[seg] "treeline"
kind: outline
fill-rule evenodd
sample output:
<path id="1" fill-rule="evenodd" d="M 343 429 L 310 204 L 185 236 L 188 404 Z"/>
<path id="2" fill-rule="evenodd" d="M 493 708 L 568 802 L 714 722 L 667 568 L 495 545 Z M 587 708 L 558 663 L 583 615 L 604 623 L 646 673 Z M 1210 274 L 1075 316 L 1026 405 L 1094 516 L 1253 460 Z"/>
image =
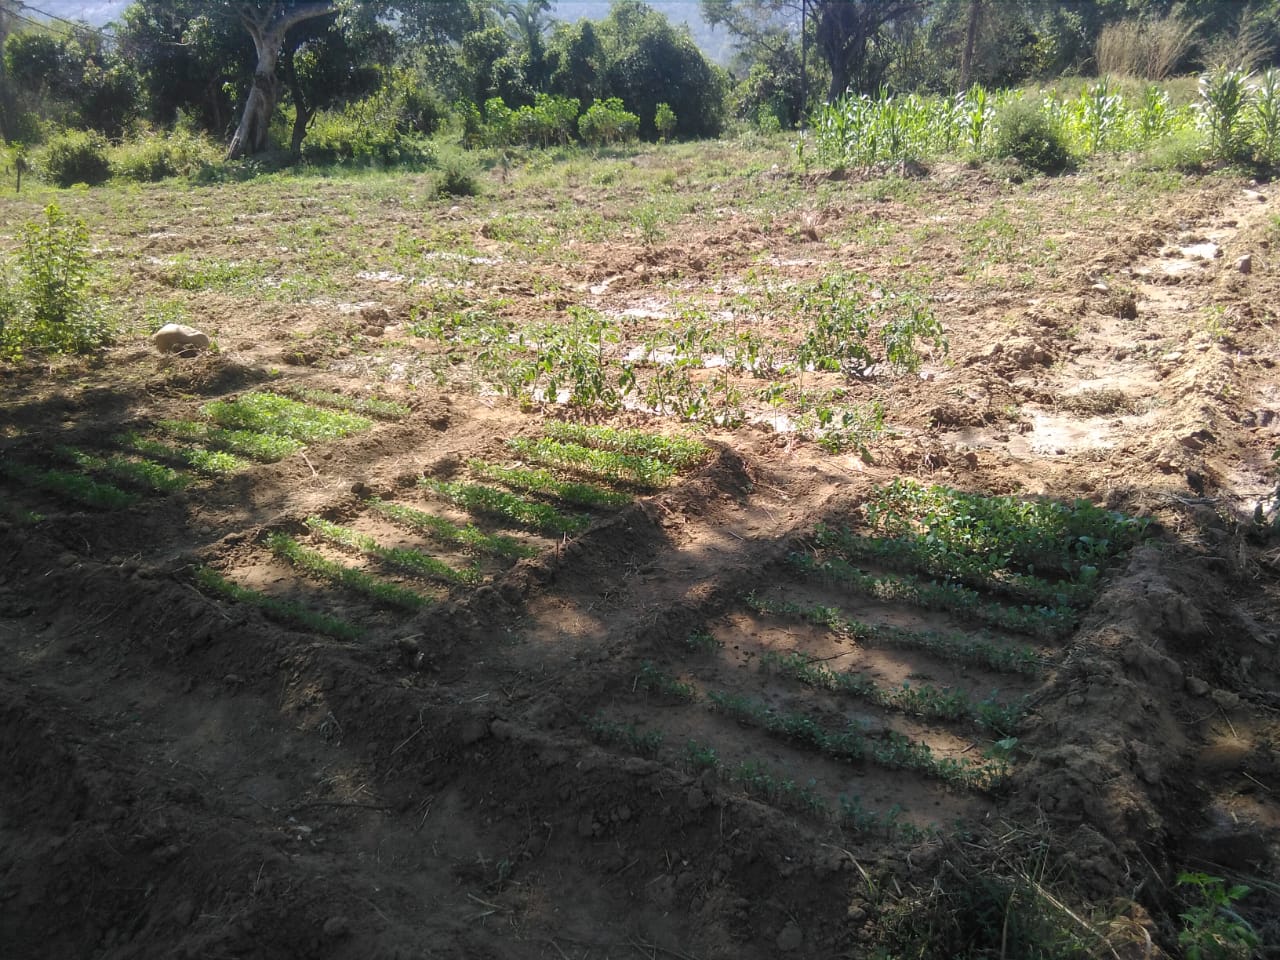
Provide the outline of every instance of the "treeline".
<path id="1" fill-rule="evenodd" d="M 824 101 L 851 94 L 950 93 L 980 85 L 992 90 L 1069 75 L 1163 77 L 1220 66 L 1254 69 L 1273 65 L 1280 45 L 1280 0 L 700 0 L 704 19 L 734 37 L 737 56 L 728 70 L 708 62 L 686 30 L 637 0 L 617 0 L 601 21 L 557 22 L 550 0 L 351 0 L 242 3 L 229 0 L 135 0 L 106 31 L 62 21 L 39 22 L 29 5 L 0 0 L 0 134 L 10 144 L 42 146 L 45 164 L 58 180 L 93 180 L 107 176 L 106 141 L 114 142 L 114 171 L 142 180 L 180 173 L 224 150 L 243 156 L 273 148 L 311 162 L 359 161 L 395 163 L 429 158 L 429 138 L 451 123 L 466 146 L 547 145 L 716 136 L 732 118 L 772 129 L 794 127 Z"/>

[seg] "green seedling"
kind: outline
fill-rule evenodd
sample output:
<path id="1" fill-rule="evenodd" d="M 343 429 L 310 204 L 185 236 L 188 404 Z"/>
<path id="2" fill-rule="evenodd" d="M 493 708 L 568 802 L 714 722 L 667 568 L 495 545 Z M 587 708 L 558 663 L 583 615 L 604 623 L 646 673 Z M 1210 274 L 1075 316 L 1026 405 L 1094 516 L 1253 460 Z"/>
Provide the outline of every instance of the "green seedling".
<path id="1" fill-rule="evenodd" d="M 662 731 L 643 732 L 633 725 L 625 724 L 598 715 L 586 722 L 588 733 L 598 742 L 608 745 L 619 746 L 642 756 L 655 756 L 666 738 Z"/>
<path id="2" fill-rule="evenodd" d="M 297 603 L 273 597 L 238 585 L 228 580 L 220 573 L 208 567 L 202 567 L 196 571 L 196 582 L 207 592 L 256 607 L 272 620 L 343 640 L 358 640 L 363 632 L 353 624 L 311 609 Z"/>
<path id="3" fill-rule="evenodd" d="M 144 459 L 135 460 L 121 455 L 100 456 L 70 447 L 58 447 L 57 454 L 83 470 L 102 474 L 135 487 L 162 494 L 172 493 L 188 485 L 191 478 L 165 465 Z"/>
<path id="4" fill-rule="evenodd" d="M 469 512 L 492 516 L 526 528 L 552 535 L 570 535 L 580 533 L 590 525 L 590 518 L 582 515 L 566 515 L 549 505 L 490 487 L 422 478 L 418 484 Z"/>
<path id="5" fill-rule="evenodd" d="M 686 759 L 690 770 L 696 774 L 709 770 L 717 770 L 721 762 L 715 749 L 708 745 L 703 745 L 694 740 L 690 740 L 686 745 Z"/>
<path id="6" fill-rule="evenodd" d="M 303 572 L 315 578 L 327 581 L 364 596 L 377 603 L 409 610 L 416 610 L 433 602 L 430 598 L 409 589 L 374 578 L 364 571 L 332 561 L 316 551 L 305 547 L 286 534 L 275 532 L 268 536 L 267 545 L 271 551 Z"/>
<path id="7" fill-rule="evenodd" d="M 473 584 L 481 579 L 480 571 L 474 567 L 460 570 L 436 558 L 417 550 L 401 548 L 389 548 L 382 545 L 374 538 L 351 529 L 316 517 L 307 518 L 306 524 L 313 532 L 334 543 L 354 549 L 409 573 L 443 580 L 453 583 Z"/>
<path id="8" fill-rule="evenodd" d="M 538 555 L 538 550 L 510 536 L 487 534 L 473 525 L 460 526 L 445 518 L 404 506 L 373 498 L 365 502 L 371 509 L 393 521 L 422 533 L 440 542 L 455 545 L 474 553 L 489 554 L 515 560 Z"/>
<path id="9" fill-rule="evenodd" d="M 176 446 L 131 432 L 120 439 L 121 446 L 155 460 L 165 460 L 185 465 L 204 475 L 211 476 L 224 476 L 243 471 L 251 465 L 243 459 L 226 451 L 213 451 L 198 447 Z"/>
<path id="10" fill-rule="evenodd" d="M 357 398 L 334 392 L 311 389 L 295 385 L 282 385 L 278 389 L 296 399 L 321 406 L 354 412 L 385 420 L 401 420 L 409 416 L 412 411 L 406 405 L 376 398 Z"/>
<path id="11" fill-rule="evenodd" d="M 302 449 L 304 444 L 298 440 L 289 437 L 244 430 L 227 430 L 192 421 L 174 420 L 166 420 L 158 422 L 158 427 L 165 432 L 180 439 L 196 442 L 259 462 L 268 463 L 276 462 Z"/>
<path id="12" fill-rule="evenodd" d="M 816 781 L 811 779 L 806 786 L 797 785 L 793 779 L 777 777 L 761 762 L 748 760 L 741 763 L 728 774 L 731 781 L 741 786 L 748 795 L 767 802 L 775 806 L 794 810 L 817 817 L 825 817 L 828 813 L 828 805 L 816 790 Z"/>
<path id="13" fill-rule="evenodd" d="M 710 632 L 704 630 L 691 632 L 685 639 L 685 645 L 693 652 L 706 655 L 718 652 L 723 646 L 722 642 L 715 638 Z"/>
<path id="14" fill-rule="evenodd" d="M 582 425 L 560 421 L 549 421 L 545 428 L 546 435 L 553 439 L 590 447 L 655 458 L 669 464 L 680 471 L 698 465 L 710 455 L 710 449 L 700 441 L 681 437 L 670 437 L 633 430 L 623 430 L 607 427 Z"/>
<path id="15" fill-rule="evenodd" d="M 654 457 L 590 448 L 573 443 L 546 438 L 532 439 L 516 438 L 508 441 L 508 447 L 517 455 L 529 461 L 585 475 L 653 490 L 664 485 L 675 475 L 675 468 Z"/>
<path id="16" fill-rule="evenodd" d="M 371 419 L 345 411 L 321 409 L 272 393 L 252 393 L 230 401 L 216 401 L 205 405 L 201 411 L 225 429 L 248 430 L 291 438 L 306 443 L 337 439 L 371 428 Z"/>
<path id="17" fill-rule="evenodd" d="M 922 650 L 942 659 L 970 663 L 996 672 L 1022 674 L 1033 676 L 1040 674 L 1041 664 L 1035 649 L 1020 645 L 1005 646 L 987 639 L 972 637 L 965 634 L 917 631 L 885 625 L 866 624 L 848 617 L 837 608 L 766 599 L 753 594 L 745 598 L 748 606 L 760 613 L 801 619 L 827 628 L 838 635 L 851 638 L 868 645 Z"/>
<path id="18" fill-rule="evenodd" d="M 635 681 L 635 688 L 654 694 L 677 700 L 690 701 L 696 699 L 697 694 L 695 688 L 689 683 L 678 680 L 662 671 L 649 661 L 645 661 L 641 665 Z"/>
<path id="19" fill-rule="evenodd" d="M 469 467 L 474 474 L 482 479 L 496 482 L 513 489 L 551 498 L 576 506 L 592 509 L 612 509 L 630 504 L 633 498 L 629 495 L 586 483 L 559 480 L 547 470 L 524 468 L 508 468 L 492 465 L 479 460 L 470 460 Z"/>
<path id="20" fill-rule="evenodd" d="M 8 461 L 0 461 L 0 474 L 63 499 L 96 509 L 113 510 L 126 508 L 137 502 L 137 497 L 111 484 L 79 474 L 55 469 L 44 470 Z"/>

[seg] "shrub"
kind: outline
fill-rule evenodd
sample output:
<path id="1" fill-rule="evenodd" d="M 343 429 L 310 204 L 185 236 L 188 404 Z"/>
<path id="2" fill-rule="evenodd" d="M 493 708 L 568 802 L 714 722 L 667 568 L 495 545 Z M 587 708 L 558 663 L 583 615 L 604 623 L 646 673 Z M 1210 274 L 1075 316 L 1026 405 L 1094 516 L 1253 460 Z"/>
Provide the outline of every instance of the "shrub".
<path id="1" fill-rule="evenodd" d="M 77 183 L 84 183 L 92 186 L 105 182 L 111 175 L 107 140 L 98 132 L 68 131 L 49 139 L 44 151 L 42 166 L 47 178 L 61 187 L 68 187 Z"/>
<path id="2" fill-rule="evenodd" d="M 437 178 L 435 187 L 437 196 L 477 196 L 480 192 L 480 186 L 475 168 L 461 157 L 450 157 L 445 161 Z"/>
<path id="3" fill-rule="evenodd" d="M 1014 158 L 1029 168 L 1047 173 L 1061 172 L 1072 167 L 1073 161 L 1062 133 L 1038 103 L 1022 100 L 1012 100 L 1001 107 L 996 116 L 996 131 L 994 141 L 994 152 L 997 157 Z"/>
<path id="4" fill-rule="evenodd" d="M 589 109 L 577 120 L 580 135 L 584 141 L 591 145 L 598 146 L 633 140 L 637 137 L 639 129 L 639 117 L 625 109 L 622 101 L 617 98 L 610 98 L 604 101 L 595 100 Z"/>
<path id="5" fill-rule="evenodd" d="M 222 152 L 206 138 L 184 133 L 174 133 L 167 135 L 149 134 L 114 149 L 112 157 L 112 168 L 116 177 L 137 182 L 154 182 L 176 176 L 190 176 L 209 164 L 217 163 Z"/>
<path id="6" fill-rule="evenodd" d="M 677 117 L 670 105 L 664 102 L 657 105 L 655 113 L 655 128 L 662 140 L 667 140 L 673 135 L 677 125 Z"/>
<path id="7" fill-rule="evenodd" d="M 317 114 L 301 147 L 301 156 L 304 162 L 315 164 L 349 163 L 388 166 L 403 164 L 423 164 L 433 159 L 433 150 L 429 144 L 415 135 L 402 132 L 397 124 L 377 115 L 366 116 L 365 104 L 356 104 L 342 111 L 323 111 Z"/>
<path id="8" fill-rule="evenodd" d="M 110 324 L 86 297 L 91 268 L 87 252 L 88 232 L 83 220 L 67 218 L 55 203 L 45 210 L 45 222 L 30 221 L 20 230 L 21 244 L 17 255 L 18 271 L 14 284 L 0 286 L 0 354 L 19 358 L 25 348 L 51 352 L 73 352 L 90 350 L 107 341 L 112 333 Z"/>

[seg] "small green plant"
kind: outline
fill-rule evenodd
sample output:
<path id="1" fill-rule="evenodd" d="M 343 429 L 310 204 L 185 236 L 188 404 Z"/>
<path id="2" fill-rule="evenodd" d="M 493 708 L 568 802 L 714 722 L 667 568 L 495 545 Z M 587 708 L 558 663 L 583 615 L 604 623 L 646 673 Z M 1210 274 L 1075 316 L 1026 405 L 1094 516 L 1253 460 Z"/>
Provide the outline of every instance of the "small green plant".
<path id="1" fill-rule="evenodd" d="M 223 574 L 209 567 L 201 567 L 195 571 L 196 583 L 207 592 L 234 601 L 257 607 L 270 619 L 289 625 L 296 626 L 341 640 L 358 640 L 363 632 L 357 626 L 294 602 L 273 597 L 238 585 L 228 580 Z"/>
<path id="2" fill-rule="evenodd" d="M 1250 924 L 1235 911 L 1234 904 L 1249 894 L 1250 887 L 1239 884 L 1227 887 L 1223 879 L 1203 873 L 1182 872 L 1178 875 L 1177 886 L 1192 888 L 1199 901 L 1180 915 L 1185 925 L 1177 938 L 1187 960 L 1247 960 L 1261 941 Z"/>
<path id="3" fill-rule="evenodd" d="M 672 437 L 635 430 L 620 429 L 604 426 L 595 426 L 552 420 L 545 425 L 545 435 L 553 439 L 579 444 L 583 446 L 654 458 L 669 464 L 677 470 L 686 470 L 706 460 L 711 450 L 700 441 L 684 437 Z"/>
<path id="4" fill-rule="evenodd" d="M 137 497 L 111 484 L 93 479 L 82 474 L 53 469 L 44 470 L 20 464 L 7 458 L 0 461 L 0 474 L 63 499 L 95 509 L 114 510 L 126 508 L 137 502 Z"/>
<path id="5" fill-rule="evenodd" d="M 180 439 L 197 442 L 260 462 L 269 463 L 276 462 L 302 449 L 304 445 L 301 441 L 289 437 L 246 430 L 225 430 L 195 421 L 175 420 L 161 420 L 156 426 L 163 431 Z"/>
<path id="6" fill-rule="evenodd" d="M 723 647 L 723 643 L 708 631 L 701 630 L 690 633 L 685 640 L 685 646 L 693 652 L 705 655 L 715 653 Z"/>
<path id="7" fill-rule="evenodd" d="M 168 466 L 146 459 L 134 459 L 120 455 L 101 456 L 71 447 L 59 447 L 56 452 L 61 457 L 83 470 L 98 473 L 123 482 L 131 486 L 158 493 L 167 494 L 182 489 L 190 483 L 190 477 Z"/>
<path id="8" fill-rule="evenodd" d="M 720 762 L 718 755 L 715 749 L 709 745 L 701 744 L 691 739 L 686 745 L 686 759 L 689 767 L 695 774 L 718 769 Z"/>
<path id="9" fill-rule="evenodd" d="M 493 516 L 520 526 L 552 535 L 568 535 L 580 533 L 590 525 L 591 520 L 589 516 L 564 514 L 549 505 L 487 486 L 442 481 L 431 478 L 421 478 L 418 484 L 470 512 Z"/>
<path id="10" fill-rule="evenodd" d="M 366 502 L 371 509 L 393 521 L 421 532 L 441 542 L 456 545 L 473 552 L 489 554 L 514 560 L 538 555 L 536 549 L 510 536 L 487 534 L 473 525 L 460 526 L 445 518 L 404 506 L 373 498 Z"/>
<path id="11" fill-rule="evenodd" d="M 826 802 L 816 790 L 816 782 L 811 779 L 807 785 L 797 785 L 794 780 L 774 775 L 763 762 L 748 760 L 742 762 L 729 773 L 730 781 L 739 784 L 748 795 L 782 808 L 790 809 L 813 816 L 825 817 L 829 811 Z"/>
<path id="12" fill-rule="evenodd" d="M 689 701 L 696 698 L 696 690 L 690 683 L 678 680 L 662 671 L 651 662 L 645 660 L 641 665 L 635 680 L 636 688 L 651 693 L 677 700 Z"/>
<path id="13" fill-rule="evenodd" d="M 596 147 L 610 145 L 635 139 L 639 130 L 639 117 L 626 110 L 622 100 L 618 98 L 610 98 L 604 101 L 594 101 L 588 109 L 578 118 L 578 132 L 585 143 Z"/>
<path id="14" fill-rule="evenodd" d="M 678 121 L 675 112 L 666 102 L 657 104 L 655 111 L 654 125 L 661 139 L 665 141 L 670 139 L 676 129 Z"/>
<path id="15" fill-rule="evenodd" d="M 234 430 L 247 430 L 286 437 L 305 443 L 338 439 L 370 428 L 373 422 L 367 418 L 344 411 L 321 409 L 272 393 L 249 393 L 235 400 L 211 402 L 202 408 L 203 412 L 222 427 Z"/>
<path id="16" fill-rule="evenodd" d="M 633 725 L 611 720 L 601 715 L 597 715 L 586 722 L 588 733 L 598 742 L 608 745 L 619 746 L 642 756 L 655 756 L 665 740 L 664 732 L 656 730 L 645 732 Z"/>
<path id="17" fill-rule="evenodd" d="M 213 451 L 198 447 L 172 445 L 135 433 L 129 433 L 120 438 L 121 446 L 152 459 L 180 463 L 208 476 L 224 476 L 243 471 L 251 465 L 243 459 L 226 451 Z"/>
<path id="18" fill-rule="evenodd" d="M 508 441 L 507 446 L 515 454 L 530 462 L 551 466 L 581 474 L 649 489 L 664 486 L 675 474 L 675 468 L 657 458 L 586 447 L 573 443 L 544 437 L 535 439 L 515 438 Z"/>
<path id="19" fill-rule="evenodd" d="M 376 579 L 365 571 L 340 564 L 299 543 L 293 538 L 281 532 L 274 532 L 267 537 L 267 546 L 272 552 L 310 576 L 333 583 L 376 602 L 412 611 L 432 603 L 431 599 L 410 589 Z"/>
<path id="20" fill-rule="evenodd" d="M 296 385 L 287 385 L 280 388 L 285 393 L 299 400 L 327 407 L 355 412 L 386 420 L 402 420 L 411 413 L 410 408 L 400 403 L 373 398 L 358 398 L 339 393 L 306 388 Z"/>
<path id="21" fill-rule="evenodd" d="M 506 468 L 471 459 L 469 469 L 479 478 L 500 483 L 510 488 L 552 498 L 572 505 L 593 509 L 614 509 L 631 503 L 633 498 L 629 495 L 586 483 L 559 480 L 547 470 L 524 468 Z"/>
<path id="22" fill-rule="evenodd" d="M 317 517 L 309 517 L 305 523 L 311 530 L 325 539 L 376 558 L 391 566 L 412 574 L 434 578 L 453 583 L 473 584 L 481 579 L 480 571 L 474 567 L 460 570 L 436 558 L 417 550 L 385 547 L 372 537 Z"/>

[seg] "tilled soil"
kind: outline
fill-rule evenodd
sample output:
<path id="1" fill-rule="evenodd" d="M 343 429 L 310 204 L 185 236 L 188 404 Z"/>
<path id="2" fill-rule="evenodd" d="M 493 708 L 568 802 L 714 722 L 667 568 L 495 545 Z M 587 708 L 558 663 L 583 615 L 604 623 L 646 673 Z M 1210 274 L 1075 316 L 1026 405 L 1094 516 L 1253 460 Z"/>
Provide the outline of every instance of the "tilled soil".
<path id="1" fill-rule="evenodd" d="M 228 243 L 216 220 L 266 216 L 231 187 L 202 191 L 161 225 L 162 195 L 123 216 L 107 190 L 78 200 L 141 297 L 173 297 L 217 336 L 221 351 L 194 358 L 157 357 L 136 337 L 90 360 L 5 371 L 0 454 L 33 468 L 58 465 L 58 448 L 200 414 L 205 402 L 293 384 L 361 397 L 373 382 L 410 415 L 116 511 L 87 510 L 7 477 L 0 534 L 0 954 L 12 957 L 860 957 L 967 876 L 1017 877 L 1076 906 L 1062 923 L 1125 956 L 1150 956 L 1176 942 L 1180 869 L 1265 879 L 1278 855 L 1277 540 L 1252 514 L 1273 517 L 1280 406 L 1274 382 L 1279 264 L 1275 190 L 1223 177 L 1172 185 L 1157 209 L 1114 209 L 1100 224 L 1091 193 L 1111 189 L 1106 172 L 1004 189 L 976 170 L 936 171 L 911 200 L 868 199 L 860 182 L 823 184 L 822 206 L 802 214 L 807 180 L 769 220 L 742 211 L 781 174 L 742 175 L 652 245 L 626 233 L 511 263 L 501 204 L 530 202 L 494 182 L 492 200 L 422 208 L 480 251 L 454 271 L 466 299 L 503 298 L 508 315 L 535 317 L 579 304 L 634 319 L 639 340 L 677 299 L 722 309 L 745 274 L 767 265 L 782 286 L 839 265 L 881 276 L 927 267 L 951 347 L 916 376 L 852 387 L 884 399 L 893 433 L 864 456 L 827 454 L 770 421 L 706 432 L 708 459 L 619 509 L 592 509 L 585 533 L 557 537 L 489 519 L 484 532 L 513 537 L 531 556 L 475 560 L 478 582 L 457 583 L 390 572 L 314 536 L 305 521 L 319 516 L 398 548 L 426 547 L 458 570 L 474 561 L 462 547 L 442 549 L 369 508 L 369 497 L 465 523 L 468 517 L 417 482 L 461 478 L 472 458 L 500 462 L 507 438 L 539 435 L 547 418 L 572 414 L 461 390 L 425 343 L 399 334 L 420 296 L 359 258 L 337 268 L 343 301 L 259 302 L 252 292 L 176 290 L 157 279 L 179 253 Z M 853 526 L 872 487 L 903 475 L 977 492 L 1078 497 L 1153 519 L 1155 536 L 1107 570 L 1097 597 L 1064 636 L 1030 637 L 797 577 L 787 556 L 812 551 L 815 525 Z M 1009 742 L 991 730 L 796 682 L 767 667 L 771 653 L 865 674 L 885 691 L 931 686 L 1028 706 Z M 841 606 L 873 626 L 940 632 L 1032 651 L 1034 670 L 1013 673 L 904 646 L 858 641 L 817 624 L 761 612 L 759 602 Z M 972 778 L 830 755 L 716 707 L 728 697 L 811 718 L 819 727 L 923 744 Z M 408 613 L 303 575 L 267 547 L 273 531 L 419 592 L 432 602 Z M 289 626 L 199 586 L 197 569 L 358 625 L 357 640 Z M 1070 252 L 1036 261 L 1024 247 L 961 264 L 954 242 L 1004 243 L 996 212 L 1016 202 L 1036 211 L 1032 239 Z M 388 199 L 350 216 L 372 250 L 414 237 L 423 213 Z M 334 237 L 335 224 L 306 203 L 307 184 L 285 184 L 298 195 L 292 227 Z M 1243 909 L 1275 943 L 1276 890 L 1264 882 Z M 611 422 L 671 434 L 680 425 L 633 411 Z M 578 183 L 582 211 L 608 210 L 596 187 Z"/>

